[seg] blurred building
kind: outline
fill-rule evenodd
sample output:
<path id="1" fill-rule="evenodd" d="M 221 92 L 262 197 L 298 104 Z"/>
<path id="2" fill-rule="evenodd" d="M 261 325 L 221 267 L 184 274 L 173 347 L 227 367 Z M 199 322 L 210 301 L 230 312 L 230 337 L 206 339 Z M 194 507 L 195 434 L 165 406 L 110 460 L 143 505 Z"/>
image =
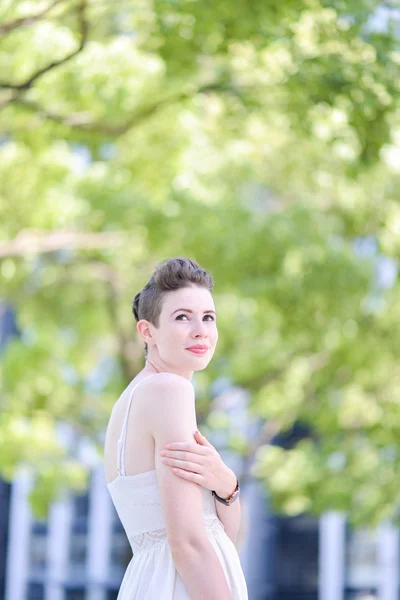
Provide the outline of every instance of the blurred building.
<path id="1" fill-rule="evenodd" d="M 5 581 L 6 575 L 5 571 L 6 563 L 8 540 L 9 507 L 10 503 L 10 494 L 11 488 L 10 484 L 3 482 L 0 478 L 0 599 L 4 598 L 5 590 Z"/>
<path id="2" fill-rule="evenodd" d="M 5 594 L 6 574 L 7 551 L 8 545 L 9 521 L 10 507 L 11 485 L 0 478 L 0 600 L 4 598 Z M 11 306 L 5 303 L 0 303 L 0 358 L 8 340 L 18 334 L 18 330 L 14 312 Z"/>
<path id="3" fill-rule="evenodd" d="M 33 517 L 27 498 L 32 483 L 29 471 L 22 469 L 12 484 L 8 547 L 6 562 L 6 580 L 4 600 L 110 600 L 116 598 L 124 571 L 131 557 L 128 542 L 118 517 L 112 505 L 106 485 L 103 469 L 101 465 L 92 472 L 88 492 L 81 495 L 70 494 L 52 504 L 48 520 L 37 520 Z"/>
<path id="4" fill-rule="evenodd" d="M 259 482 L 251 480 L 243 490 L 241 497 L 244 530 L 237 545 L 248 587 L 250 600 L 400 600 L 398 574 L 400 563 L 398 529 L 384 523 L 377 531 L 363 530 L 352 531 L 347 525 L 344 516 L 336 513 L 326 513 L 319 519 L 304 515 L 292 518 L 279 517 L 268 510 L 268 500 Z M 130 546 L 111 501 L 106 484 L 103 465 L 92 470 L 88 492 L 81 495 L 69 495 L 53 504 L 47 521 L 36 520 L 32 515 L 28 501 L 31 482 L 29 471 L 22 468 L 10 487 L 11 493 L 0 495 L 2 528 L 0 532 L 1 546 L 1 567 L 5 581 L 4 591 L 0 598 L 6 600 L 116 600 L 124 572 L 132 556 Z"/>

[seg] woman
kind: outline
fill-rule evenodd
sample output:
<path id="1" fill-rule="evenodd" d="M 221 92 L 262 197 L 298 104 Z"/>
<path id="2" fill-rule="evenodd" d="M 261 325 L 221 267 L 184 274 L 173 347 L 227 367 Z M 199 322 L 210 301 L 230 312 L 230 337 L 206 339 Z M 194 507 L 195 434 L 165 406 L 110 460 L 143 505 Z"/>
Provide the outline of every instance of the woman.
<path id="1" fill-rule="evenodd" d="M 215 448 L 196 432 L 195 394 L 191 381 L 194 373 L 205 368 L 213 356 L 218 338 L 215 309 L 212 296 L 213 278 L 194 261 L 183 258 L 165 260 L 157 266 L 149 282 L 134 299 L 133 310 L 137 323 L 137 330 L 145 344 L 145 365 L 118 400 L 113 408 L 105 438 L 105 471 L 109 492 L 132 547 L 133 557 L 127 568 L 117 600 L 248 600 L 247 589 L 235 544 L 240 522 L 239 484 L 233 472 L 223 462 Z"/>

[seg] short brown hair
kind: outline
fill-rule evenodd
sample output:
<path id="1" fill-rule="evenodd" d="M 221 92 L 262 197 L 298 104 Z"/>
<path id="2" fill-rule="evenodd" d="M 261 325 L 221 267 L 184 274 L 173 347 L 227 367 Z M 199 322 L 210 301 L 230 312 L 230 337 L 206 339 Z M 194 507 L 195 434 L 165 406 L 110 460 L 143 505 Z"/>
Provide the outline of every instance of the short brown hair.
<path id="1" fill-rule="evenodd" d="M 203 287 L 212 292 L 214 284 L 213 277 L 202 268 L 196 261 L 187 258 L 179 257 L 164 260 L 156 266 L 149 281 L 142 290 L 135 297 L 132 304 L 132 311 L 137 322 L 142 319 L 144 319 L 152 323 L 155 327 L 159 327 L 159 319 L 162 308 L 162 303 L 165 296 L 168 292 L 191 286 Z M 147 357 L 148 346 L 145 342 L 145 356 Z"/>

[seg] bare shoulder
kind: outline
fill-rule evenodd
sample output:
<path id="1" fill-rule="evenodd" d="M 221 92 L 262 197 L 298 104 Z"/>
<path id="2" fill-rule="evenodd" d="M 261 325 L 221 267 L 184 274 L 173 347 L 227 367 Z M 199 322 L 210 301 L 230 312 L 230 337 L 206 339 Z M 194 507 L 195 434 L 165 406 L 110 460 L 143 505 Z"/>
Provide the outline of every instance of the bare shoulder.
<path id="1" fill-rule="evenodd" d="M 163 445 L 171 441 L 186 440 L 196 428 L 195 394 L 193 384 L 183 377 L 170 373 L 159 373 L 151 377 L 139 387 L 140 393 L 140 399 L 147 428 L 150 434 Z"/>
<path id="2" fill-rule="evenodd" d="M 181 376 L 172 373 L 162 372 L 150 377 L 143 384 L 139 386 L 137 392 L 144 396 L 153 398 L 163 397 L 167 397 L 171 394 L 185 395 L 194 397 L 194 388 L 191 382 L 187 379 Z"/>

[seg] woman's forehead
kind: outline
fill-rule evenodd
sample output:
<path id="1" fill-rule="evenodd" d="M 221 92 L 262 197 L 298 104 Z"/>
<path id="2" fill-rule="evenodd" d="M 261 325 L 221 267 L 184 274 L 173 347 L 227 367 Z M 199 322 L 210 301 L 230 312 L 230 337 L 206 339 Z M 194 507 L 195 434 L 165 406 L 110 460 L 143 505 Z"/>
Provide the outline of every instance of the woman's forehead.
<path id="1" fill-rule="evenodd" d="M 172 311 L 181 308 L 186 308 L 195 311 L 200 311 L 215 310 L 215 308 L 211 293 L 206 288 L 195 287 L 191 288 L 184 288 L 168 293 L 164 300 L 164 308 Z"/>

